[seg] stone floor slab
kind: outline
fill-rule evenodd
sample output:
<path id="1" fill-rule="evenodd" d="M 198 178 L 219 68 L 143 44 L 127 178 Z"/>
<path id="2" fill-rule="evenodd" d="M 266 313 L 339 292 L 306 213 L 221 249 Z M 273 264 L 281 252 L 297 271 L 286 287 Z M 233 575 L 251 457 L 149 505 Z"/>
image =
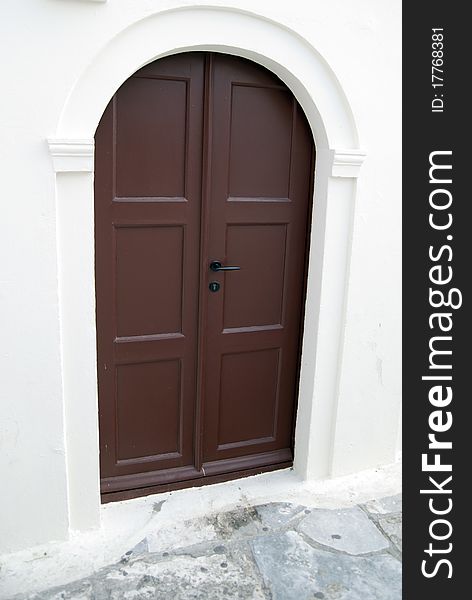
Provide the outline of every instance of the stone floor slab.
<path id="1" fill-rule="evenodd" d="M 402 519 L 401 515 L 390 515 L 379 518 L 379 524 L 381 528 L 386 534 L 391 541 L 400 552 L 402 552 Z"/>
<path id="2" fill-rule="evenodd" d="M 383 554 L 367 557 L 350 556 L 312 547 L 296 531 L 289 531 L 281 535 L 274 535 L 257 538 L 252 543 L 255 559 L 266 584 L 270 591 L 272 600 L 312 600 L 316 599 L 335 600 L 401 600 L 401 564 L 389 554 Z"/>
<path id="3" fill-rule="evenodd" d="M 105 569 L 86 580 L 70 584 L 61 589 L 57 589 L 31 596 L 31 600 L 124 600 L 246 600 L 250 598 L 256 600 L 266 600 L 267 596 L 264 591 L 262 581 L 252 560 L 243 552 L 235 556 L 218 554 L 198 557 L 186 556 L 177 556 L 165 561 L 155 562 L 155 557 L 149 556 L 126 565 Z"/>
<path id="4" fill-rule="evenodd" d="M 387 549 L 389 544 L 376 526 L 359 507 L 337 510 L 315 509 L 299 523 L 297 529 L 314 541 L 325 546 L 354 555 L 364 554 Z"/>
<path id="5" fill-rule="evenodd" d="M 213 528 L 218 538 L 224 541 L 235 541 L 244 539 L 257 535 L 262 527 L 261 519 L 255 506 L 243 506 L 231 511 L 222 512 L 211 515 L 206 518 L 208 526 Z"/>
<path id="6" fill-rule="evenodd" d="M 373 500 L 365 504 L 365 507 L 367 511 L 373 514 L 383 514 L 398 513 L 402 512 L 402 497 L 401 493 L 396 495 L 387 497 L 386 498 Z"/>
<path id="7" fill-rule="evenodd" d="M 293 519 L 301 515 L 304 516 L 312 511 L 303 506 L 289 503 L 276 502 L 255 506 L 256 510 L 264 531 L 273 530 L 277 530 L 288 525 Z"/>

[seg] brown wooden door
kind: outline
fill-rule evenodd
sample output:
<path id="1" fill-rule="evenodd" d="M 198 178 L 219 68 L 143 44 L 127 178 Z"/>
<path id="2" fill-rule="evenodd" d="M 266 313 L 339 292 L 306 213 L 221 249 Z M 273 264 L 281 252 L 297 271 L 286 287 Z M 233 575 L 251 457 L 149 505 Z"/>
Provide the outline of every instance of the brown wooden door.
<path id="1" fill-rule="evenodd" d="M 308 125 L 294 97 L 278 78 L 258 65 L 236 57 L 205 53 L 188 53 L 161 59 L 143 68 L 122 85 L 108 106 L 96 132 L 95 210 L 96 214 L 96 267 L 101 483 L 105 501 L 126 490 L 127 495 L 226 477 L 291 464 L 294 413 L 296 402 L 314 147 Z M 241 268 L 233 271 L 211 271 L 211 261 Z"/>

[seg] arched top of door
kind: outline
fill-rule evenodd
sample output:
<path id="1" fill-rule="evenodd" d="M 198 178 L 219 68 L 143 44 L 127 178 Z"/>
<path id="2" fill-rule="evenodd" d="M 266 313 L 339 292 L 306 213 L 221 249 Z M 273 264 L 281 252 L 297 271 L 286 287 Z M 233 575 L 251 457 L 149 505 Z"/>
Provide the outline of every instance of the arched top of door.
<path id="1" fill-rule="evenodd" d="M 109 39 L 77 80 L 63 108 L 55 137 L 49 141 L 53 158 L 73 155 L 80 157 L 82 168 L 76 170 L 93 170 L 93 137 L 100 118 L 111 97 L 125 80 L 144 65 L 166 55 L 193 50 L 213 51 L 234 54 L 255 61 L 276 74 L 290 89 L 304 110 L 312 130 L 319 159 L 324 151 L 329 153 L 334 175 L 355 176 L 365 154 L 359 150 L 359 138 L 353 114 L 346 96 L 335 74 L 321 54 L 302 36 L 284 25 L 254 13 L 233 8 L 209 6 L 205 5 L 179 8 L 154 13 L 130 25 Z M 56 170 L 63 170 L 56 164 Z"/>

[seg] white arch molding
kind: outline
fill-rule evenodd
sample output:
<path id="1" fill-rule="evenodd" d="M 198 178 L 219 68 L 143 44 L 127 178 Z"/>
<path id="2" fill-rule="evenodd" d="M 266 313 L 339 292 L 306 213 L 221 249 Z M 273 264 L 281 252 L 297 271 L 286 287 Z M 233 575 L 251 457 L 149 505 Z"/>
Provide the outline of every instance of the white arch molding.
<path id="1" fill-rule="evenodd" d="M 60 309 L 68 487 L 69 527 L 81 530 L 99 526 L 100 520 L 99 467 L 94 258 L 93 138 L 100 118 L 112 95 L 129 76 L 144 65 L 160 57 L 179 52 L 197 50 L 224 52 L 241 56 L 261 64 L 279 76 L 292 91 L 305 111 L 314 136 L 317 153 L 315 172 L 314 203 L 303 347 L 296 429 L 294 468 L 305 480 L 330 476 L 336 428 L 338 383 L 342 356 L 344 320 L 356 178 L 365 155 L 360 149 L 356 126 L 347 100 L 336 77 L 324 59 L 305 39 L 285 26 L 253 13 L 220 7 L 202 6 L 158 12 L 132 24 L 107 42 L 77 81 L 64 106 L 55 137 L 48 140 L 56 177 Z"/>

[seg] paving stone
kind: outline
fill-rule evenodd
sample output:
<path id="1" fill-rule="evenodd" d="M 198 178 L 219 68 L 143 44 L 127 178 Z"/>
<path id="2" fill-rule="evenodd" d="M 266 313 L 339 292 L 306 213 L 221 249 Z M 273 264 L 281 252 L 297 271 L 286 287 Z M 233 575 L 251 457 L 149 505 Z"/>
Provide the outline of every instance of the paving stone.
<path id="1" fill-rule="evenodd" d="M 372 514 L 379 514 L 400 513 L 402 510 L 402 497 L 401 493 L 396 495 L 377 500 L 373 500 L 365 504 L 365 508 Z"/>
<path id="2" fill-rule="evenodd" d="M 363 554 L 388 549 L 389 543 L 359 507 L 346 509 L 340 510 L 315 509 L 305 518 L 298 525 L 297 529 L 317 543 L 354 555 Z"/>
<path id="3" fill-rule="evenodd" d="M 207 519 L 208 524 L 215 530 L 217 536 L 224 541 L 236 541 L 257 535 L 262 527 L 261 519 L 255 507 L 249 506 L 235 509 L 235 510 L 210 515 Z"/>
<path id="4" fill-rule="evenodd" d="M 120 562 L 127 562 L 133 557 L 143 554 L 147 553 L 149 551 L 149 547 L 147 538 L 144 538 L 130 550 L 125 553 L 122 558 Z"/>
<path id="5" fill-rule="evenodd" d="M 280 529 L 285 526 L 298 515 L 303 515 L 308 514 L 312 511 L 303 506 L 286 503 L 270 503 L 262 505 L 259 505 L 255 507 L 263 528 L 274 530 Z"/>
<path id="6" fill-rule="evenodd" d="M 399 551 L 402 552 L 402 519 L 401 515 L 388 515 L 390 516 L 379 517 L 379 524 L 382 529 L 387 535 Z"/>
<path id="7" fill-rule="evenodd" d="M 344 555 L 311 547 L 295 530 L 281 534 L 276 534 L 258 537 L 251 542 L 256 562 L 271 595 L 272 600 L 312 600 L 316 599 L 333 600 L 401 600 L 401 563 L 387 553 L 366 557 Z"/>
<path id="8" fill-rule="evenodd" d="M 93 587 L 91 581 L 89 579 L 71 584 L 62 588 L 57 588 L 37 594 L 25 596 L 27 598 L 33 600 L 95 600 L 93 594 Z"/>
<path id="9" fill-rule="evenodd" d="M 227 555 L 215 555 L 199 557 L 177 556 L 167 561 L 154 562 L 153 559 L 138 559 L 123 568 L 118 567 L 105 569 L 89 579 L 71 584 L 62 588 L 34 596 L 34 600 L 120 600 L 144 600 L 148 599 L 159 600 L 246 600 L 250 598 L 256 600 L 265 600 L 267 597 L 264 591 L 262 581 L 253 561 L 243 552 L 236 557 Z"/>

